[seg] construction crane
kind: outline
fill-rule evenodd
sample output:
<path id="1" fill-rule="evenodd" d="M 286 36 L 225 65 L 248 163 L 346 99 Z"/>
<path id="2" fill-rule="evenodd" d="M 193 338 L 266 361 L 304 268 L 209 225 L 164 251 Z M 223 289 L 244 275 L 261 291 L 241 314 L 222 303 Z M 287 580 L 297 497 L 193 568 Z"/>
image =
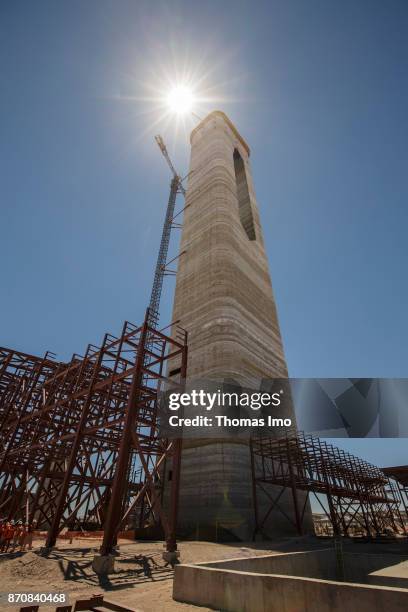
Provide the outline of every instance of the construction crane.
<path id="1" fill-rule="evenodd" d="M 155 139 L 162 153 L 166 160 L 173 175 L 173 178 L 178 179 L 179 183 L 179 190 L 185 197 L 185 190 L 182 184 L 182 180 L 176 171 L 173 165 L 162 137 L 158 134 Z"/>
<path id="2" fill-rule="evenodd" d="M 174 213 L 177 195 L 180 193 L 185 195 L 185 190 L 182 184 L 182 179 L 175 170 L 162 137 L 158 135 L 155 139 L 172 172 L 172 178 L 170 186 L 170 191 L 160 244 L 155 270 L 149 305 L 149 309 L 148 322 L 150 327 L 156 329 L 158 325 L 160 315 L 159 310 L 164 276 L 175 273 L 168 269 L 167 265 L 179 257 L 179 255 L 167 263 L 168 251 L 172 227 L 181 227 L 181 225 L 173 220 L 183 212 L 184 208 L 175 215 Z M 139 459 L 137 453 L 133 453 L 132 458 L 128 465 L 127 478 L 128 482 L 132 481 L 132 476 L 140 467 Z M 154 344 L 153 334 L 150 331 L 147 336 L 146 346 L 152 348 Z M 147 354 L 145 358 L 145 366 L 153 358 Z M 144 380 L 147 381 L 149 374 L 144 374 Z"/>
<path id="3" fill-rule="evenodd" d="M 157 261 L 155 271 L 149 306 L 149 322 L 152 327 L 156 328 L 159 320 L 159 309 L 164 276 L 173 272 L 167 269 L 167 261 L 168 251 L 172 227 L 180 225 L 174 223 L 174 213 L 177 195 L 180 193 L 185 196 L 185 190 L 182 184 L 182 179 L 176 171 L 173 165 L 162 137 L 158 135 L 155 139 L 162 153 L 166 160 L 173 175 L 170 186 L 170 191 L 164 223 Z"/>

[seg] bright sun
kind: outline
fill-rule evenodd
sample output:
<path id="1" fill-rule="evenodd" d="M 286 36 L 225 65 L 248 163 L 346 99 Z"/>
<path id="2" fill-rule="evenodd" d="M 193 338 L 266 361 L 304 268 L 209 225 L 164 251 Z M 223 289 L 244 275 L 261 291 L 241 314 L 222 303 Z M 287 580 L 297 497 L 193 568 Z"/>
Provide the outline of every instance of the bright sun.
<path id="1" fill-rule="evenodd" d="M 181 115 L 181 114 L 185 114 L 191 111 L 193 106 L 194 98 L 192 91 L 188 86 L 180 85 L 173 88 L 169 93 L 167 97 L 167 103 L 171 111 Z"/>

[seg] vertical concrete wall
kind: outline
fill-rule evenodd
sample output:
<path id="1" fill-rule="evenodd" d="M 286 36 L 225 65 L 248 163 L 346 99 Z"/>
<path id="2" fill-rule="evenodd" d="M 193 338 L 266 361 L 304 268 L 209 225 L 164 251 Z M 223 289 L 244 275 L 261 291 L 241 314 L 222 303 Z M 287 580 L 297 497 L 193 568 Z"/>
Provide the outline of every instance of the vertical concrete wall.
<path id="1" fill-rule="evenodd" d="M 176 567 L 173 585 L 173 598 L 178 601 L 208 608 L 233 612 L 317 612 L 392 612 L 406 612 L 408 604 L 408 590 L 391 587 L 348 583 L 286 575 L 275 575 L 251 573 L 243 571 L 224 570 L 196 565 L 181 565 Z"/>
<path id="2" fill-rule="evenodd" d="M 186 251 L 179 260 L 174 303 L 173 320 L 177 322 L 189 332 L 188 378 L 238 382 L 247 385 L 258 385 L 262 378 L 287 377 L 286 366 L 249 161 L 249 147 L 224 113 L 216 111 L 206 117 L 191 133 L 191 162 L 180 251 Z M 244 540 L 252 535 L 253 517 L 249 449 L 245 443 L 235 444 L 202 440 L 198 443 L 186 443 L 183 453 L 180 499 L 180 527 L 182 533 L 201 538 L 219 538 L 225 530 Z M 294 528 L 276 511 L 268 522 L 275 532 L 293 532 Z M 292 501 L 289 493 L 281 500 L 290 514 Z"/>
<path id="3" fill-rule="evenodd" d="M 336 570 L 336 558 L 333 548 L 307 551 L 260 556 L 245 558 L 239 558 L 198 564 L 202 567 L 210 567 L 216 569 L 229 570 L 261 574 L 273 574 L 297 576 L 329 580 L 335 580 L 338 578 Z"/>

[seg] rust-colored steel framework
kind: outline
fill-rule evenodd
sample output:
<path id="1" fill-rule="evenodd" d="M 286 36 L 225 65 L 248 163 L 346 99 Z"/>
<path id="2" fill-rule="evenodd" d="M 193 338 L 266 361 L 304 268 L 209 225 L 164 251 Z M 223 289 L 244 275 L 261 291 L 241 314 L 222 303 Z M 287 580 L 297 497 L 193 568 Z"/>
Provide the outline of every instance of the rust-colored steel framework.
<path id="1" fill-rule="evenodd" d="M 118 531 L 136 520 L 140 527 L 160 521 L 165 534 L 168 551 L 173 552 L 177 547 L 175 538 L 180 467 L 181 441 L 161 439 L 158 430 L 158 394 L 163 385 L 179 387 L 186 376 L 187 358 L 187 333 L 178 327 L 171 337 L 149 325 L 149 310 L 141 327 L 126 322 L 119 337 L 106 334 L 100 347 L 89 345 L 84 356 L 74 355 L 69 363 L 58 363 L 48 354 L 40 358 L 5 349 L 0 349 L 0 405 L 1 433 L 0 462 L 0 516 L 38 522 L 38 527 L 47 530 L 46 547 L 52 547 L 61 529 L 77 524 L 104 529 L 101 554 L 109 554 L 115 545 Z M 172 476 L 169 509 L 164 510 L 162 502 L 162 478 L 165 462 L 172 458 Z M 179 380 L 165 378 L 174 358 L 180 365 Z"/>
<path id="2" fill-rule="evenodd" d="M 255 515 L 255 535 L 261 533 L 272 510 L 277 507 L 295 526 L 299 534 L 303 534 L 304 515 L 309 494 L 313 493 L 332 526 L 334 536 L 349 536 L 358 534 L 373 537 L 386 533 L 395 533 L 406 534 L 404 522 L 401 510 L 402 501 L 397 487 L 379 468 L 311 435 L 306 435 L 302 432 L 289 431 L 285 436 L 277 438 L 256 437 L 251 440 L 251 458 Z M 294 516 L 289 516 L 279 504 L 283 491 L 291 489 L 293 500 Z M 326 496 L 327 508 L 322 504 L 321 495 Z M 300 496 L 299 491 L 308 492 L 307 496 Z M 267 509 L 261 516 L 261 506 L 264 511 L 267 504 Z"/>
<path id="3" fill-rule="evenodd" d="M 393 479 L 395 482 L 400 494 L 407 521 L 408 523 L 408 465 L 404 466 L 400 466 L 386 467 L 381 469 L 388 477 Z"/>

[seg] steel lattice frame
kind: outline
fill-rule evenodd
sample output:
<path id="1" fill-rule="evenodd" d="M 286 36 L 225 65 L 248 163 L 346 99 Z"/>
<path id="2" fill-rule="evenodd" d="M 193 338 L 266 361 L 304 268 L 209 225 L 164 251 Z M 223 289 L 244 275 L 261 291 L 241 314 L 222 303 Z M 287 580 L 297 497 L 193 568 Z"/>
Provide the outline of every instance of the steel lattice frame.
<path id="1" fill-rule="evenodd" d="M 0 461 L 0 515 L 12 518 L 20 505 L 27 487 L 26 474 L 18 464 L 7 464 L 8 452 L 20 445 L 22 441 L 21 436 L 23 429 L 20 425 L 22 419 L 31 413 L 36 407 L 41 405 L 43 398 L 42 388 L 45 381 L 55 373 L 60 365 L 52 359 L 53 355 L 48 353 L 42 358 L 9 349 L 0 348 L 0 430 L 1 434 Z"/>
<path id="2" fill-rule="evenodd" d="M 53 546 L 60 530 L 77 522 L 104 528 L 104 536 L 101 552 L 108 555 L 115 544 L 118 530 L 138 515 L 140 525 L 150 519 L 161 521 L 166 536 L 168 551 L 176 550 L 175 531 L 176 526 L 181 440 L 167 441 L 158 436 L 157 397 L 160 386 L 165 383 L 177 386 L 185 379 L 187 359 L 187 335 L 180 328 L 173 339 L 150 326 L 148 310 L 143 325 L 138 327 L 126 321 L 119 337 L 106 334 L 100 347 L 89 345 L 84 356 L 74 355 L 69 363 L 57 363 L 46 356 L 40 359 L 5 349 L 0 352 L 0 409 L 2 442 L 0 458 L 0 515 L 16 519 L 37 519 L 39 528 L 48 529 L 46 546 Z M 170 508 L 165 512 L 161 504 L 162 476 L 165 461 L 171 457 L 173 472 Z M 180 364 L 180 382 L 167 379 L 165 374 L 174 358 Z"/>
<path id="3" fill-rule="evenodd" d="M 251 440 L 251 458 L 255 515 L 255 534 L 261 532 L 273 508 L 280 509 L 287 519 L 295 525 L 299 533 L 303 533 L 303 522 L 307 500 L 300 500 L 299 491 L 313 492 L 332 526 L 334 535 L 350 535 L 363 534 L 369 537 L 374 537 L 389 531 L 406 534 L 404 522 L 400 509 L 402 501 L 396 486 L 379 468 L 340 449 L 316 437 L 299 432 L 289 431 L 285 436 L 277 438 L 256 437 Z M 292 491 L 294 512 L 293 520 L 279 505 L 279 501 L 286 487 Z M 260 496 L 268 501 L 268 511 L 261 517 Z M 328 512 L 317 495 L 324 494 L 327 498 Z M 276 484 L 281 488 L 276 495 Z M 272 491 L 271 485 L 275 485 Z"/>
<path id="4" fill-rule="evenodd" d="M 156 264 L 154 277 L 149 306 L 150 318 L 150 323 L 152 327 L 157 327 L 159 319 L 159 310 L 164 276 L 170 273 L 166 269 L 166 265 L 172 227 L 174 223 L 173 220 L 177 194 L 181 193 L 180 189 L 181 185 L 180 178 L 176 175 L 172 180 L 170 190 L 165 219 L 163 227 L 158 256 Z"/>
<path id="5" fill-rule="evenodd" d="M 393 479 L 401 497 L 404 510 L 405 514 L 405 521 L 408 528 L 408 466 L 395 466 L 393 467 L 388 467 L 382 468 L 383 471 L 388 477 Z"/>

